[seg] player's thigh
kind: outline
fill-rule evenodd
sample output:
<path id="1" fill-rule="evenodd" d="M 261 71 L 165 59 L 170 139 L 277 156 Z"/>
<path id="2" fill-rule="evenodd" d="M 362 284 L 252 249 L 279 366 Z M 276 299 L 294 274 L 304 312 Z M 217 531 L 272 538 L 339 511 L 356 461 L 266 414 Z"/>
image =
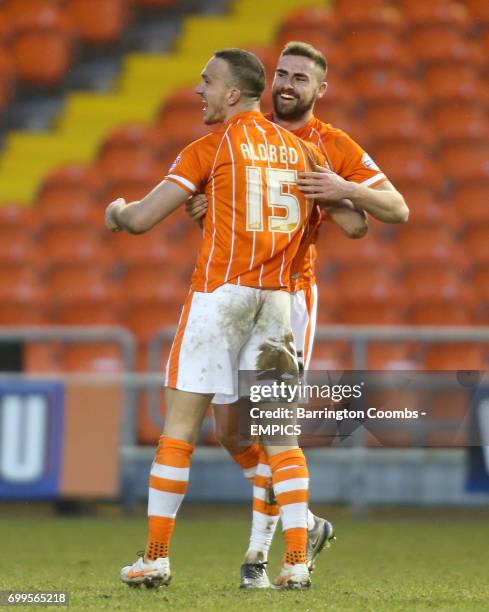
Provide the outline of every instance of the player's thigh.
<path id="1" fill-rule="evenodd" d="M 185 303 L 170 354 L 167 366 L 166 383 L 168 387 L 196 393 L 218 393 L 231 394 L 236 392 L 238 355 L 253 328 L 257 303 L 256 290 L 252 288 L 233 285 L 223 285 L 211 293 L 191 292 Z"/>
<path id="2" fill-rule="evenodd" d="M 263 290 L 261 306 L 250 337 L 240 354 L 239 365 L 239 370 L 256 371 L 275 371 L 285 373 L 297 374 L 297 362 L 295 345 L 291 327 L 290 306 L 290 294 L 280 290 Z"/>

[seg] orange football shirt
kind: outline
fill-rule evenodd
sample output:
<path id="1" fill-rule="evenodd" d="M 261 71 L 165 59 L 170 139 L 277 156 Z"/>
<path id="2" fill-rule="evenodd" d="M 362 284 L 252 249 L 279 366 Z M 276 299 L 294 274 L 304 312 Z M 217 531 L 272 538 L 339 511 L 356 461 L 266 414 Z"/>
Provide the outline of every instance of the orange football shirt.
<path id="1" fill-rule="evenodd" d="M 203 239 L 192 278 L 192 290 L 210 292 L 225 283 L 230 283 L 269 289 L 290 289 L 290 271 L 292 262 L 298 250 L 314 203 L 298 190 L 296 183 L 298 173 L 312 168 L 313 164 L 326 164 L 324 157 L 316 147 L 302 141 L 290 132 L 266 119 L 260 112 L 244 112 L 234 116 L 218 130 L 188 145 L 177 158 L 165 178 L 188 190 L 190 194 L 205 193 L 209 204 L 203 227 Z"/>
<path id="2" fill-rule="evenodd" d="M 368 186 L 374 186 L 388 179 L 365 151 L 350 137 L 344 132 L 324 122 L 313 116 L 302 128 L 293 131 L 294 134 L 304 140 L 317 146 L 326 158 L 329 168 L 346 180 L 353 181 Z M 296 291 L 313 286 L 316 282 L 315 273 L 315 262 L 317 257 L 316 242 L 320 225 L 327 213 L 317 210 L 311 217 L 311 227 L 306 231 L 296 259 L 293 263 L 291 284 L 292 290 Z M 271 114 L 266 116 L 271 118 Z"/>

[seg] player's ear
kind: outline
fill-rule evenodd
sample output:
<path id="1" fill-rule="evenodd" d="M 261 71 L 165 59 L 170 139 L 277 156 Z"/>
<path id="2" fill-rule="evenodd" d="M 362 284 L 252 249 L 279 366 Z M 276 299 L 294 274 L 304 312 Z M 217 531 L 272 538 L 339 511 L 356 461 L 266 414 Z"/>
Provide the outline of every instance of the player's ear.
<path id="1" fill-rule="evenodd" d="M 234 88 L 230 89 L 227 95 L 227 99 L 228 103 L 229 106 L 233 106 L 238 103 L 241 98 L 241 91 L 237 88 L 232 87 Z"/>
<path id="2" fill-rule="evenodd" d="M 317 96 L 317 98 L 322 98 L 325 94 L 327 90 L 328 86 L 328 83 L 324 81 L 320 84 L 320 85 Z"/>

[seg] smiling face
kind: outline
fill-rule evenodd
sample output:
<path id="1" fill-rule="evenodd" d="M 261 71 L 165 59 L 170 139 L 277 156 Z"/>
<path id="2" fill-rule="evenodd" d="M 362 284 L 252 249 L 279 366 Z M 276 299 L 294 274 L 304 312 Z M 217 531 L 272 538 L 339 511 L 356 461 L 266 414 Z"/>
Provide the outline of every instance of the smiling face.
<path id="1" fill-rule="evenodd" d="M 213 57 L 207 64 L 201 74 L 201 79 L 199 84 L 195 90 L 197 94 L 201 96 L 203 102 L 204 122 L 208 125 L 222 122 L 226 120 L 227 110 L 227 98 L 233 88 L 229 66 L 225 60 L 219 58 Z"/>
<path id="2" fill-rule="evenodd" d="M 311 112 L 317 98 L 322 96 L 326 90 L 327 84 L 322 80 L 323 76 L 321 70 L 311 58 L 296 55 L 285 55 L 280 57 L 275 73 L 272 88 L 272 94 L 275 116 L 285 121 L 291 121 L 300 119 Z"/>

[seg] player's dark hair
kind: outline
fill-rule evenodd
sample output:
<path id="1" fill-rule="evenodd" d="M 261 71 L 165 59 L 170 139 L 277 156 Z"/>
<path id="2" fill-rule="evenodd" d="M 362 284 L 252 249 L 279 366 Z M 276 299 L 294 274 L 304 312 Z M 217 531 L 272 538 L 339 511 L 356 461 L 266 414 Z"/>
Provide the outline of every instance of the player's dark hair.
<path id="1" fill-rule="evenodd" d="M 261 61 L 257 56 L 250 52 L 239 48 L 226 48 L 215 52 L 214 57 L 222 59 L 228 63 L 232 77 L 236 85 L 244 96 L 259 99 L 261 96 L 265 87 L 265 70 Z"/>
<path id="2" fill-rule="evenodd" d="M 290 55 L 306 57 L 312 60 L 320 69 L 323 75 L 322 78 L 325 79 L 327 72 L 327 62 L 322 52 L 313 46 L 307 43 L 299 41 L 289 41 L 284 47 L 281 53 L 280 57 Z"/>

